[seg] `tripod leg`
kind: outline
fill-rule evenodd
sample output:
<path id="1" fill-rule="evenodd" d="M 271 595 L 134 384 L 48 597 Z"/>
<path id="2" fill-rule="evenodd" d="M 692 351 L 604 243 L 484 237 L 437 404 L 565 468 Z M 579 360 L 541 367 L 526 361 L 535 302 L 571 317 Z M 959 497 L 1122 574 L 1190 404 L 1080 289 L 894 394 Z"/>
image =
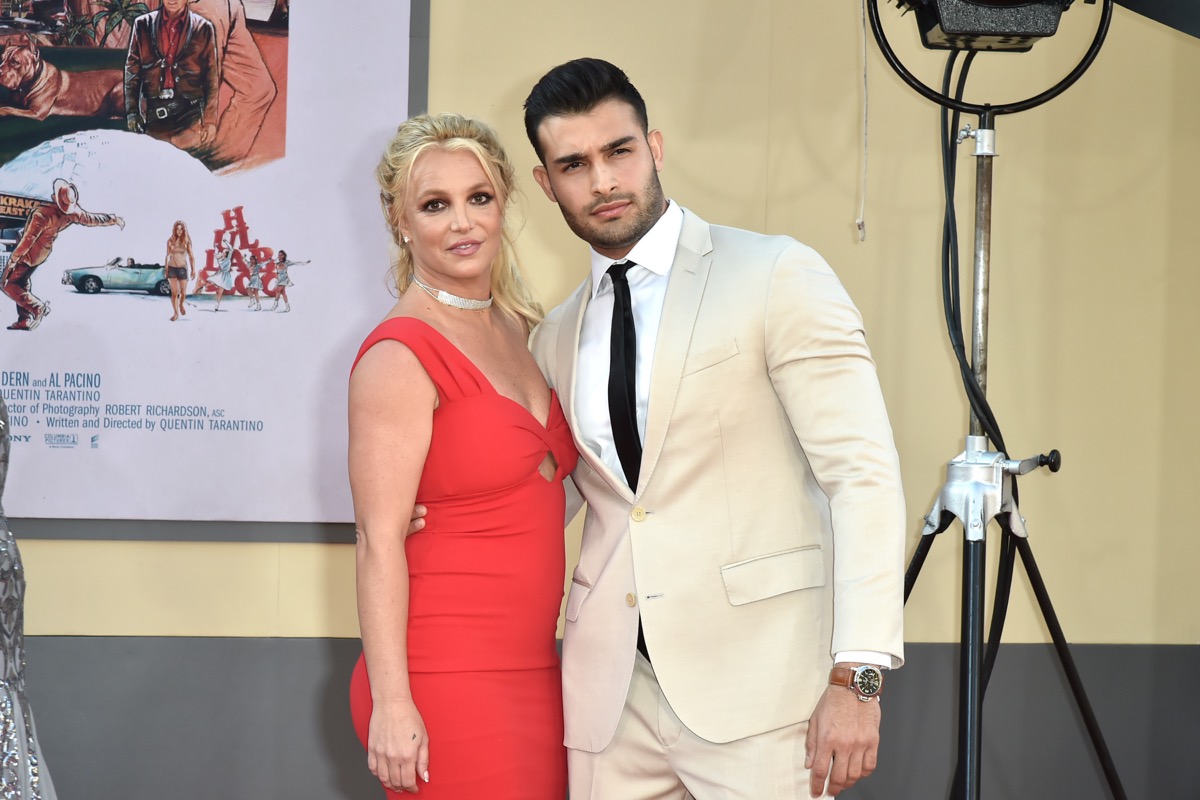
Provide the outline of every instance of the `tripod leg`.
<path id="1" fill-rule="evenodd" d="M 928 534 L 922 536 L 914 553 L 908 569 L 905 575 L 904 600 L 906 604 L 909 597 L 933 543 L 934 535 Z"/>
<path id="2" fill-rule="evenodd" d="M 1092 709 L 1062 630 L 1054 611 L 1027 539 L 1017 539 L 1016 545 L 1055 646 L 1060 661 L 1106 777 L 1110 791 L 1116 800 L 1128 800 L 1124 790 L 1097 720 Z"/>
<path id="3" fill-rule="evenodd" d="M 942 504 L 943 500 L 940 494 L 938 499 L 925 519 L 925 524 L 920 541 L 911 561 L 905 576 L 904 602 L 906 603 L 930 549 L 934 537 L 946 530 L 955 519 L 955 515 L 952 511 L 944 509 Z"/>

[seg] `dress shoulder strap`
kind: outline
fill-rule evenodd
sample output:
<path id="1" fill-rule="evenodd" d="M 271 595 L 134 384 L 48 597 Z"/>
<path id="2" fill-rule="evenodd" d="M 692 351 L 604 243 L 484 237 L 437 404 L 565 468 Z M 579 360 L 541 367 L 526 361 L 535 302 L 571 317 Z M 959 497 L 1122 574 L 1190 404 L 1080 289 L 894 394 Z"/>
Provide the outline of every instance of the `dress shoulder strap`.
<path id="1" fill-rule="evenodd" d="M 435 385 L 441 400 L 451 402 L 465 396 L 479 395 L 488 385 L 480 372 L 452 342 L 425 321 L 409 317 L 396 317 L 384 321 L 370 333 L 359 350 L 351 370 L 371 347 L 383 340 L 394 340 L 400 342 L 412 350 Z"/>

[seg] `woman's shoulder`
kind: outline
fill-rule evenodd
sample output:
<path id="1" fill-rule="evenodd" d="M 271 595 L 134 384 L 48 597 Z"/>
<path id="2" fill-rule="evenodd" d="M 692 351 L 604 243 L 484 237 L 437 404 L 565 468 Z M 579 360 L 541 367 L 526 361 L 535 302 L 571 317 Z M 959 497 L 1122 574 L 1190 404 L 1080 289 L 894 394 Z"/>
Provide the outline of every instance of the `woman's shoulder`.
<path id="1" fill-rule="evenodd" d="M 359 363 L 368 352 L 379 349 L 388 354 L 390 359 L 410 360 L 415 359 L 420 362 L 422 357 L 445 348 L 448 343 L 445 336 L 425 320 L 404 314 L 397 309 L 393 309 L 367 336 L 360 348 L 352 370 L 357 367 Z M 372 361 L 380 360 L 373 357 Z"/>
<path id="2" fill-rule="evenodd" d="M 431 336 L 444 337 L 437 329 L 426 320 L 405 314 L 393 309 L 383 320 L 379 322 L 367 337 L 366 342 L 388 339 L 403 342 L 429 340 Z"/>
<path id="3" fill-rule="evenodd" d="M 365 413 L 372 417 L 381 415 L 389 419 L 408 418 L 414 414 L 418 416 L 438 406 L 437 387 L 417 354 L 403 342 L 392 339 L 384 339 L 360 353 L 352 368 L 349 383 L 350 414 Z M 404 402 L 396 403 L 397 398 L 405 398 Z"/>
<path id="4" fill-rule="evenodd" d="M 424 323 L 411 317 L 389 316 L 379 323 L 365 338 L 351 367 L 351 376 L 359 376 L 360 383 L 364 378 L 372 381 L 386 379 L 389 374 L 402 380 L 408 380 L 416 373 L 425 373 L 420 354 L 427 349 L 425 332 L 421 329 Z"/>

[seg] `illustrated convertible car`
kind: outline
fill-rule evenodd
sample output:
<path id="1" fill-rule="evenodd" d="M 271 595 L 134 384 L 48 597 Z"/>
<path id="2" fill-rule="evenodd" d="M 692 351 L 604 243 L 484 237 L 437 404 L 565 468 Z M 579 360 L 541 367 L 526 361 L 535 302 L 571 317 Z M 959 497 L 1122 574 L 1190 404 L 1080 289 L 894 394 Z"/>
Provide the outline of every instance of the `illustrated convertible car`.
<path id="1" fill-rule="evenodd" d="M 78 268 L 64 271 L 62 278 L 62 284 L 73 285 L 79 292 L 93 294 L 105 290 L 144 291 L 154 294 L 167 296 L 171 293 L 163 265 L 134 263 L 132 258 L 115 258 L 103 266 Z"/>

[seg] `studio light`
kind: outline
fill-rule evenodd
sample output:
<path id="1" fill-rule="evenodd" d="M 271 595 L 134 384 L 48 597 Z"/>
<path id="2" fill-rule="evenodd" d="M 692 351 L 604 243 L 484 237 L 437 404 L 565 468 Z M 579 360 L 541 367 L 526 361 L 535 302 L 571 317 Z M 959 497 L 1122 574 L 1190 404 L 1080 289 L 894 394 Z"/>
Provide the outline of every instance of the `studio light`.
<path id="1" fill-rule="evenodd" d="M 1036 41 L 1056 34 L 1061 14 L 1072 5 L 1072 0 L 897 0 L 898 6 L 914 12 L 924 47 L 931 49 L 954 50 L 1028 51 Z M 1096 0 L 1084 0 L 1093 5 Z"/>
<path id="2" fill-rule="evenodd" d="M 1094 40 L 1078 64 L 1051 88 L 1023 100 L 981 104 L 963 101 L 967 75 L 979 50 L 1026 52 L 1039 39 L 1055 34 L 1061 14 L 1074 0 L 1023 2 L 1016 0 L 896 0 L 901 9 L 914 11 L 926 48 L 948 50 L 941 92 L 928 87 L 903 65 L 888 41 L 879 17 L 879 0 L 864 0 L 871 29 L 886 61 L 909 87 L 941 106 L 942 168 L 946 202 L 942 241 L 942 288 L 947 330 L 971 408 L 970 431 L 964 451 L 947 465 L 947 480 L 929 514 L 905 578 L 906 602 L 934 538 L 958 519 L 964 530 L 959 678 L 958 758 L 951 787 L 951 800 L 980 800 L 983 696 L 1000 646 L 1016 558 L 1020 557 L 1113 799 L 1126 800 L 1126 795 L 1031 551 L 1024 519 L 1018 509 L 1017 477 L 1044 466 L 1056 473 L 1062 461 L 1057 451 L 1020 460 L 1009 460 L 999 426 L 986 397 L 993 168 L 996 153 L 995 122 L 1001 116 L 1029 110 L 1055 98 L 1076 82 L 1094 61 L 1107 34 L 1115 0 L 1103 0 Z M 968 360 L 963 326 L 955 202 L 955 146 L 973 138 L 977 156 L 971 354 Z M 994 519 L 1003 531 L 991 623 L 984 651 L 986 530 Z M 978 114 L 979 129 L 957 127 L 962 113 Z M 954 67 L 962 49 L 970 51 L 963 60 L 954 92 Z M 996 475 L 998 489 L 986 488 L 985 475 Z"/>

